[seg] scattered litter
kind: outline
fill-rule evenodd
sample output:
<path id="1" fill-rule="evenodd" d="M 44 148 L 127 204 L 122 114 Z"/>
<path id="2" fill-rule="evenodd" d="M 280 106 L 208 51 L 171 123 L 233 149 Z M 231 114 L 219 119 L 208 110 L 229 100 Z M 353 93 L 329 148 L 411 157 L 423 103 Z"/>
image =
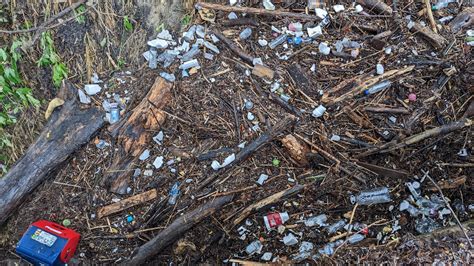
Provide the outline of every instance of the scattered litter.
<path id="1" fill-rule="evenodd" d="M 322 117 L 324 114 L 326 110 L 326 108 L 322 105 L 320 105 L 314 109 L 312 113 L 312 116 L 316 118 Z"/>
<path id="2" fill-rule="evenodd" d="M 391 82 L 389 81 L 386 81 L 376 84 L 364 91 L 364 94 L 367 95 L 375 94 L 376 93 L 386 89 L 390 87 L 391 86 Z"/>
<path id="3" fill-rule="evenodd" d="M 78 89 L 78 93 L 79 97 L 81 103 L 86 104 L 90 104 L 91 102 L 91 101 L 90 97 L 86 95 L 82 89 Z"/>
<path id="4" fill-rule="evenodd" d="M 266 226 L 267 230 L 271 230 L 271 229 L 283 224 L 287 221 L 289 220 L 289 216 L 287 212 L 282 212 L 284 213 L 272 213 L 267 215 L 263 217 L 265 226 Z"/>
<path id="5" fill-rule="evenodd" d="M 327 43 L 323 42 L 322 41 L 319 45 L 319 52 L 324 55 L 329 55 L 331 50 Z"/>
<path id="6" fill-rule="evenodd" d="M 320 215 L 307 218 L 304 222 L 305 225 L 309 227 L 317 226 L 322 227 L 326 226 L 327 216 L 324 214 L 322 214 Z"/>
<path id="7" fill-rule="evenodd" d="M 153 166 L 156 168 L 154 169 L 158 169 L 162 167 L 164 158 L 163 156 L 160 156 L 156 157 L 153 163 Z"/>
<path id="8" fill-rule="evenodd" d="M 168 203 L 169 205 L 173 205 L 176 204 L 177 199 L 180 193 L 179 187 L 180 183 L 176 181 L 170 190 L 169 195 Z"/>
<path id="9" fill-rule="evenodd" d="M 102 88 L 101 89 L 100 85 L 94 84 L 88 84 L 84 86 L 84 89 L 87 94 L 91 96 L 94 95 L 95 95 L 100 92 Z"/>
<path id="10" fill-rule="evenodd" d="M 376 72 L 378 75 L 382 75 L 384 72 L 384 68 L 382 64 L 377 64 L 376 67 Z"/>
<path id="11" fill-rule="evenodd" d="M 270 261 L 272 258 L 272 253 L 270 252 L 266 252 L 262 255 L 261 260 L 266 261 Z"/>
<path id="12" fill-rule="evenodd" d="M 159 145 L 162 145 L 164 137 L 164 135 L 163 131 L 159 131 L 158 134 L 153 137 L 153 141 Z"/>
<path id="13" fill-rule="evenodd" d="M 384 203 L 391 202 L 391 200 L 388 188 L 384 187 L 380 187 L 359 193 L 357 196 L 351 195 L 350 199 L 353 204 L 357 203 L 360 205 L 366 205 L 379 204 Z"/>
<path id="14" fill-rule="evenodd" d="M 260 253 L 263 247 L 262 243 L 258 240 L 255 240 L 246 247 L 246 253 L 249 255 L 253 255 L 255 253 Z"/>
<path id="15" fill-rule="evenodd" d="M 288 246 L 296 245 L 298 243 L 298 239 L 291 233 L 290 233 L 283 238 L 283 243 Z"/>
<path id="16" fill-rule="evenodd" d="M 336 13 L 342 12 L 340 11 L 344 11 L 344 6 L 342 5 L 335 5 L 334 4 L 333 9 Z"/>
<path id="17" fill-rule="evenodd" d="M 346 224 L 346 220 L 344 219 L 342 219 L 328 226 L 326 229 L 328 233 L 329 234 L 333 234 L 342 229 L 343 229 Z"/>
<path id="18" fill-rule="evenodd" d="M 261 174 L 258 179 L 257 182 L 259 185 L 263 185 L 266 180 L 267 180 L 269 176 L 265 174 Z"/>
<path id="19" fill-rule="evenodd" d="M 160 75 L 161 77 L 170 82 L 174 82 L 176 79 L 174 74 L 170 74 L 165 72 L 161 72 Z"/>
<path id="20" fill-rule="evenodd" d="M 224 162 L 221 165 L 218 161 L 214 160 L 211 165 L 211 166 L 214 170 L 218 170 L 225 167 L 231 163 L 235 160 L 235 155 L 234 153 L 225 158 Z"/>
<path id="21" fill-rule="evenodd" d="M 110 146 L 110 144 L 104 140 L 100 139 L 96 144 L 96 147 L 99 149 L 103 149 L 108 146 Z"/>
<path id="22" fill-rule="evenodd" d="M 149 158 L 150 154 L 150 152 L 147 148 L 146 151 L 145 149 L 139 157 L 139 160 L 143 161 Z"/>
<path id="23" fill-rule="evenodd" d="M 263 5 L 266 10 L 275 10 L 275 7 L 271 1 L 272 0 L 263 0 Z"/>
<path id="24" fill-rule="evenodd" d="M 239 34 L 239 38 L 242 40 L 245 40 L 249 38 L 251 36 L 252 32 L 251 28 L 246 28 Z"/>

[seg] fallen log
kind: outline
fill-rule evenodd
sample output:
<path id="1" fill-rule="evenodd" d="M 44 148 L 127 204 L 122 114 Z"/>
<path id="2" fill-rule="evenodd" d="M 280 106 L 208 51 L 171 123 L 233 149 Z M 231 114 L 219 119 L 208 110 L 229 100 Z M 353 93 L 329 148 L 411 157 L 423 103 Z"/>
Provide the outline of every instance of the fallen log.
<path id="1" fill-rule="evenodd" d="M 229 195 L 213 199 L 193 210 L 179 217 L 170 225 L 154 237 L 154 238 L 138 248 L 133 252 L 129 260 L 124 263 L 126 265 L 140 265 L 146 262 L 146 260 L 160 253 L 165 248 L 176 240 L 184 233 L 200 222 L 205 218 L 209 216 L 226 204 L 232 201 L 233 197 Z"/>
<path id="2" fill-rule="evenodd" d="M 392 15 L 393 11 L 392 8 L 383 2 L 378 0 L 357 0 L 356 2 L 366 7 L 370 10 L 372 11 L 372 10 L 380 14 Z"/>
<path id="3" fill-rule="evenodd" d="M 434 32 L 430 29 L 429 28 L 418 23 L 415 23 L 411 29 L 409 30 L 420 35 L 435 48 L 439 48 L 437 49 L 443 48 L 447 41 L 444 37 Z"/>
<path id="4" fill-rule="evenodd" d="M 279 134 L 293 125 L 296 121 L 296 117 L 289 115 L 282 119 L 279 123 L 269 130 L 261 135 L 256 139 L 248 145 L 243 148 L 240 152 L 235 155 L 234 161 L 225 167 L 220 169 L 219 171 L 211 175 L 200 183 L 200 184 L 196 191 L 198 191 L 205 187 L 217 178 L 221 174 L 235 165 L 246 159 L 253 153 L 272 140 Z"/>
<path id="5" fill-rule="evenodd" d="M 282 17 L 293 18 L 301 20 L 311 21 L 320 20 L 320 18 L 316 16 L 303 13 L 298 13 L 276 10 L 268 10 L 264 9 L 247 7 L 229 6 L 211 3 L 200 2 L 195 5 L 199 8 L 205 8 L 214 10 L 218 10 L 228 12 L 234 12 L 251 14 L 258 15 L 267 16 Z"/>
<path id="6" fill-rule="evenodd" d="M 107 173 L 102 180 L 102 184 L 108 188 L 112 192 L 120 194 L 125 194 L 129 184 L 129 178 L 134 170 L 129 167 L 145 149 L 147 144 L 152 138 L 152 134 L 160 129 L 166 118 L 166 113 L 162 111 L 171 98 L 171 83 L 158 76 L 148 93 L 138 105 L 133 110 L 129 116 L 120 123 L 109 128 L 113 137 L 117 137 L 117 143 L 119 147 L 119 151 L 115 152 L 112 164 L 109 168 Z"/>
<path id="7" fill-rule="evenodd" d="M 104 125 L 103 113 L 98 109 L 94 107 L 86 108 L 82 108 L 77 101 L 77 91 L 69 82 L 63 82 L 61 90 L 57 96 L 66 102 L 61 106 L 57 107 L 52 113 L 48 122 L 37 139 L 28 149 L 23 156 L 0 181 L 0 224 L 3 224 L 14 211 L 38 185 L 45 181 L 54 169 L 67 159 L 70 154 L 89 141 L 91 137 Z"/>

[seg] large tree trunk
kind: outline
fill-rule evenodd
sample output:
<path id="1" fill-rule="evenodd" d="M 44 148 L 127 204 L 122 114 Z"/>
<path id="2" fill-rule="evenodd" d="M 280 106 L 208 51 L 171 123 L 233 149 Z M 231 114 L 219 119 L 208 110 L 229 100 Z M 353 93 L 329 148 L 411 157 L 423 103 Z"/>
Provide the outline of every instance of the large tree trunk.
<path id="1" fill-rule="evenodd" d="M 64 105 L 57 108 L 52 114 L 48 122 L 40 135 L 37 139 L 28 149 L 25 154 L 13 167 L 0 182 L 0 224 L 3 224 L 13 212 L 32 191 L 45 180 L 48 176 L 56 167 L 67 159 L 69 155 L 75 151 L 84 144 L 88 142 L 93 134 L 104 125 L 103 113 L 95 107 L 81 109 L 77 100 L 77 90 L 72 87 L 69 83 L 63 83 L 61 90 L 58 96 L 65 101 Z"/>
<path id="2" fill-rule="evenodd" d="M 115 153 L 112 164 L 109 168 L 108 175 L 104 175 L 103 183 L 112 192 L 120 194 L 125 194 L 127 189 L 130 177 L 133 171 L 130 166 L 139 156 L 145 149 L 150 142 L 154 133 L 158 131 L 165 120 L 166 116 L 162 109 L 171 100 L 171 84 L 159 76 L 155 81 L 152 87 L 137 107 L 135 107 L 129 116 L 120 123 L 110 128 L 112 132 L 112 136 L 117 137 L 117 142 L 119 146 L 119 151 Z"/>

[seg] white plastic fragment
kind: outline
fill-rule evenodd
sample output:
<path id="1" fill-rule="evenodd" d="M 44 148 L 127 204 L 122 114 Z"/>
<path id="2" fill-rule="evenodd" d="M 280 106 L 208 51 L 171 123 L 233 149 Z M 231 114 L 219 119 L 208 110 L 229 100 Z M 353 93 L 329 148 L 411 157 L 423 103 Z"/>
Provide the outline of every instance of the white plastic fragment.
<path id="1" fill-rule="evenodd" d="M 269 176 L 265 174 L 261 174 L 258 179 L 257 182 L 259 185 L 263 185 L 266 180 L 267 180 Z"/>
<path id="2" fill-rule="evenodd" d="M 146 176 L 152 176 L 153 174 L 153 170 L 149 169 L 148 169 L 144 171 L 143 175 Z"/>
<path id="3" fill-rule="evenodd" d="M 334 5 L 333 8 L 333 10 L 337 13 L 343 11 L 344 11 L 344 6 L 339 4 L 338 5 Z"/>
<path id="4" fill-rule="evenodd" d="M 183 63 L 179 66 L 179 69 L 186 70 L 190 68 L 197 67 L 195 68 L 200 68 L 200 65 L 197 59 L 192 59 L 194 60 L 190 60 Z"/>
<path id="5" fill-rule="evenodd" d="M 161 39 L 158 38 L 147 42 L 148 45 L 152 47 L 154 47 L 158 49 L 163 49 L 167 48 L 169 44 L 168 41 Z"/>
<path id="6" fill-rule="evenodd" d="M 220 53 L 219 49 L 213 44 L 207 41 L 204 41 L 204 46 L 215 53 L 218 54 Z"/>
<path id="7" fill-rule="evenodd" d="M 225 158 L 225 159 L 223 163 L 221 165 L 218 161 L 214 160 L 211 164 L 211 167 L 215 170 L 217 170 L 221 168 L 225 167 L 231 163 L 235 160 L 235 155 L 234 153 Z"/>
<path id="8" fill-rule="evenodd" d="M 254 114 L 250 112 L 247 113 L 247 118 L 249 121 L 253 121 L 255 118 Z"/>
<path id="9" fill-rule="evenodd" d="M 271 1 L 272 0 L 263 0 L 263 5 L 266 10 L 275 10 L 275 6 L 274 5 Z"/>
<path id="10" fill-rule="evenodd" d="M 290 233 L 283 238 L 283 243 L 288 246 L 291 246 L 297 244 L 298 242 L 297 238 L 291 233 Z"/>
<path id="11" fill-rule="evenodd" d="M 322 117 L 326 110 L 326 108 L 322 105 L 320 105 L 314 109 L 312 113 L 312 116 L 316 118 Z"/>
<path id="12" fill-rule="evenodd" d="M 323 42 L 322 41 L 319 45 L 319 51 L 321 54 L 328 55 L 330 54 L 331 49 L 328 45 L 327 43 Z"/>
<path id="13" fill-rule="evenodd" d="M 157 39 L 158 38 L 165 40 L 171 41 L 173 40 L 173 36 L 170 34 L 168 30 L 163 30 L 157 35 Z"/>
<path id="14" fill-rule="evenodd" d="M 259 39 L 258 42 L 261 47 L 263 47 L 267 45 L 268 45 L 268 41 L 264 39 Z"/>
<path id="15" fill-rule="evenodd" d="M 158 145 L 162 145 L 163 139 L 164 139 L 164 135 L 163 131 L 160 131 L 157 135 L 153 137 L 153 141 L 157 143 Z"/>
<path id="16" fill-rule="evenodd" d="M 274 255 L 270 252 L 266 252 L 262 255 L 261 260 L 266 261 L 270 261 L 272 259 L 272 255 Z"/>
<path id="17" fill-rule="evenodd" d="M 363 7 L 362 6 L 358 4 L 358 5 L 355 6 L 355 12 L 359 13 L 363 11 Z"/>
<path id="18" fill-rule="evenodd" d="M 150 152 L 147 148 L 144 152 L 143 150 L 143 153 L 139 156 L 139 160 L 143 161 L 149 158 L 150 154 Z"/>
<path id="19" fill-rule="evenodd" d="M 299 248 L 299 252 L 302 253 L 308 252 L 312 250 L 314 247 L 313 243 L 305 241 L 303 241 L 300 246 Z"/>
<path id="20" fill-rule="evenodd" d="M 161 77 L 170 82 L 174 82 L 176 79 L 174 74 L 170 74 L 165 72 L 161 72 L 160 75 Z"/>
<path id="21" fill-rule="evenodd" d="M 95 84 L 102 83 L 104 82 L 99 78 L 98 74 L 94 72 L 92 75 L 91 80 L 91 82 Z"/>
<path id="22" fill-rule="evenodd" d="M 382 64 L 377 64 L 376 67 L 376 72 L 378 75 L 382 75 L 384 72 L 384 68 Z"/>
<path id="23" fill-rule="evenodd" d="M 307 30 L 308 36 L 311 38 L 315 38 L 321 35 L 322 35 L 322 30 L 321 26 L 317 25 L 319 26 L 313 27 L 308 27 Z"/>
<path id="24" fill-rule="evenodd" d="M 261 58 L 257 57 L 258 58 L 253 58 L 253 62 L 252 60 L 254 66 L 258 65 L 256 64 L 263 65 L 263 62 Z"/>
<path id="25" fill-rule="evenodd" d="M 315 12 L 318 17 L 322 19 L 324 19 L 328 14 L 328 12 L 324 9 L 319 8 L 315 8 Z"/>
<path id="26" fill-rule="evenodd" d="M 164 157 L 163 156 L 159 156 L 157 157 L 156 157 L 153 163 L 154 167 L 157 169 L 161 168 L 163 164 Z"/>
<path id="27" fill-rule="evenodd" d="M 204 53 L 204 58 L 211 61 L 214 59 L 214 55 L 210 53 Z"/>
<path id="28" fill-rule="evenodd" d="M 230 14 L 229 12 L 228 19 L 231 20 L 239 18 L 238 17 L 236 13 L 232 12 Z"/>
<path id="29" fill-rule="evenodd" d="M 236 5 L 238 1 L 239 0 L 229 0 L 229 4 L 232 6 Z"/>
<path id="30" fill-rule="evenodd" d="M 317 225 L 321 227 L 326 226 L 327 216 L 324 214 L 322 214 L 320 215 L 307 218 L 304 222 L 305 225 L 309 227 L 312 227 Z"/>
<path id="31" fill-rule="evenodd" d="M 332 135 L 330 139 L 332 141 L 333 141 L 337 142 L 341 140 L 340 136 L 338 135 Z"/>
<path id="32" fill-rule="evenodd" d="M 316 65 L 314 64 L 313 63 L 310 69 L 313 73 L 314 72 L 316 71 Z"/>
<path id="33" fill-rule="evenodd" d="M 252 255 L 255 253 L 260 253 L 263 247 L 263 246 L 259 240 L 255 240 L 246 247 L 246 250 L 247 254 Z"/>
<path id="34" fill-rule="evenodd" d="M 90 104 L 91 102 L 91 101 L 90 97 L 86 95 L 82 89 L 78 89 L 78 93 L 79 97 L 81 103 L 86 104 Z"/>
<path id="35" fill-rule="evenodd" d="M 100 85 L 94 84 L 88 84 L 84 86 L 84 88 L 85 92 L 89 95 L 94 95 L 100 92 L 101 90 L 101 89 Z"/>

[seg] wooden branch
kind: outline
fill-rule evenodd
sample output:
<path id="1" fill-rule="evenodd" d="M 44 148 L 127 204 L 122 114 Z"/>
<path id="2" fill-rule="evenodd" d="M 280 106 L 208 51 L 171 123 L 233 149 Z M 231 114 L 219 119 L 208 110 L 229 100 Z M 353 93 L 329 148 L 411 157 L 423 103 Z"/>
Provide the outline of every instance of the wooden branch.
<path id="1" fill-rule="evenodd" d="M 308 162 L 306 156 L 310 151 L 308 147 L 304 144 L 300 143 L 293 135 L 290 134 L 285 136 L 285 137 L 281 139 L 282 144 L 287 150 L 291 157 L 295 160 L 302 166 L 307 164 Z"/>
<path id="2" fill-rule="evenodd" d="M 405 108 L 401 107 L 400 108 L 382 107 L 365 107 L 364 110 L 370 112 L 379 113 L 383 113 L 402 114 L 408 114 L 411 112 Z"/>
<path id="3" fill-rule="evenodd" d="M 243 210 L 238 217 L 234 220 L 233 225 L 237 225 L 244 220 L 252 213 L 257 211 L 271 204 L 273 204 L 281 200 L 298 193 L 302 191 L 305 187 L 304 185 L 296 185 L 292 187 L 279 192 L 263 199 L 253 204 L 252 204 Z"/>
<path id="4" fill-rule="evenodd" d="M 365 90 L 370 87 L 382 81 L 389 80 L 407 73 L 412 71 L 415 66 L 413 65 L 400 69 L 396 69 L 387 71 L 381 75 L 369 78 L 368 80 L 364 81 L 360 84 L 346 93 L 338 97 L 327 97 L 324 101 L 331 105 L 355 96 L 361 94 Z M 346 81 L 342 81 L 343 85 L 348 83 Z"/>
<path id="5" fill-rule="evenodd" d="M 408 177 L 409 173 L 406 171 L 398 169 L 398 170 L 388 168 L 376 165 L 363 162 L 357 162 L 357 164 L 374 172 L 380 175 L 385 177 L 396 178 L 404 178 Z"/>
<path id="6" fill-rule="evenodd" d="M 124 210 L 140 204 L 151 200 L 156 198 L 157 196 L 157 192 L 156 188 L 151 190 L 147 191 L 130 197 L 103 207 L 99 208 L 98 213 L 97 211 L 98 217 L 99 218 L 100 218 L 116 213 L 120 212 Z"/>
<path id="7" fill-rule="evenodd" d="M 149 91 L 137 107 L 136 106 L 128 117 L 122 121 L 119 125 L 110 127 L 113 136 L 117 136 L 117 142 L 120 146 L 119 151 L 115 153 L 112 164 L 109 168 L 107 174 L 103 176 L 102 184 L 109 188 L 112 192 L 125 195 L 132 170 L 130 166 L 145 149 L 147 145 L 152 138 L 152 133 L 156 132 L 160 129 L 166 118 L 166 113 L 162 110 L 171 99 L 171 84 L 162 78 L 158 77 Z"/>
<path id="8" fill-rule="evenodd" d="M 435 20 L 434 19 L 431 7 L 430 0 L 424 0 L 426 12 L 432 28 L 433 32 L 438 33 L 438 32 Z"/>
<path id="9" fill-rule="evenodd" d="M 130 259 L 123 264 L 128 265 L 140 265 L 145 264 L 146 260 L 158 254 L 165 248 L 177 240 L 180 236 L 207 217 L 211 215 L 215 212 L 220 209 L 226 204 L 232 201 L 233 196 L 222 196 L 224 197 L 215 198 L 195 209 L 179 217 L 171 224 L 166 228 L 155 236 L 154 238 L 138 248 L 133 252 Z"/>
<path id="10" fill-rule="evenodd" d="M 303 13 L 297 13 L 284 11 L 274 10 L 268 10 L 264 9 L 247 7 L 229 6 L 211 3 L 200 2 L 195 5 L 199 8 L 204 8 L 223 11 L 228 12 L 232 12 L 252 14 L 256 15 L 267 16 L 282 17 L 293 18 L 301 20 L 320 20 L 320 18 L 316 16 L 312 15 L 308 15 Z"/>
<path id="11" fill-rule="evenodd" d="M 86 108 L 78 103 L 77 97 L 77 90 L 68 82 L 63 82 L 58 98 L 64 99 L 65 103 L 53 111 L 48 122 L 37 139 L 28 149 L 23 156 L 0 181 L 0 224 L 3 224 L 13 212 L 37 186 L 47 179 L 50 174 L 75 151 L 90 140 L 91 136 L 95 134 L 104 124 L 103 116 L 103 112 L 94 107 Z"/>
<path id="12" fill-rule="evenodd" d="M 233 19 L 221 22 L 221 25 L 229 27 L 234 26 L 239 26 L 248 25 L 257 27 L 259 26 L 258 22 L 251 18 L 240 18 L 236 19 Z"/>
<path id="13" fill-rule="evenodd" d="M 444 47 L 445 43 L 447 43 L 447 40 L 442 36 L 434 32 L 427 27 L 424 27 L 420 24 L 415 22 L 413 26 L 410 30 L 411 31 L 420 35 L 434 47 L 439 49 Z"/>
<path id="14" fill-rule="evenodd" d="M 237 55 L 243 60 L 251 65 L 253 65 L 253 57 L 247 54 L 238 47 L 234 42 L 227 38 L 221 33 L 216 31 L 213 31 L 212 34 L 213 34 L 217 37 L 233 52 Z"/>
<path id="15" fill-rule="evenodd" d="M 217 178 L 221 174 L 236 165 L 248 158 L 248 157 L 266 144 L 273 140 L 279 134 L 285 130 L 290 128 L 296 121 L 296 117 L 289 115 L 284 118 L 272 128 L 265 132 L 252 142 L 243 148 L 240 152 L 235 155 L 235 160 L 230 164 L 211 175 L 207 178 L 205 180 L 201 181 L 199 187 L 195 190 L 198 191 L 205 187 Z"/>
<path id="16" fill-rule="evenodd" d="M 378 0 L 357 0 L 356 2 L 366 7 L 370 10 L 372 10 L 379 14 L 381 14 L 392 15 L 393 11 L 391 7 L 386 4 L 385 3 Z"/>
<path id="17" fill-rule="evenodd" d="M 451 31 L 455 33 L 459 31 L 464 28 L 468 28 L 472 25 L 474 25 L 474 7 L 469 7 L 464 10 L 460 13 L 449 23 L 449 27 L 451 28 Z"/>

